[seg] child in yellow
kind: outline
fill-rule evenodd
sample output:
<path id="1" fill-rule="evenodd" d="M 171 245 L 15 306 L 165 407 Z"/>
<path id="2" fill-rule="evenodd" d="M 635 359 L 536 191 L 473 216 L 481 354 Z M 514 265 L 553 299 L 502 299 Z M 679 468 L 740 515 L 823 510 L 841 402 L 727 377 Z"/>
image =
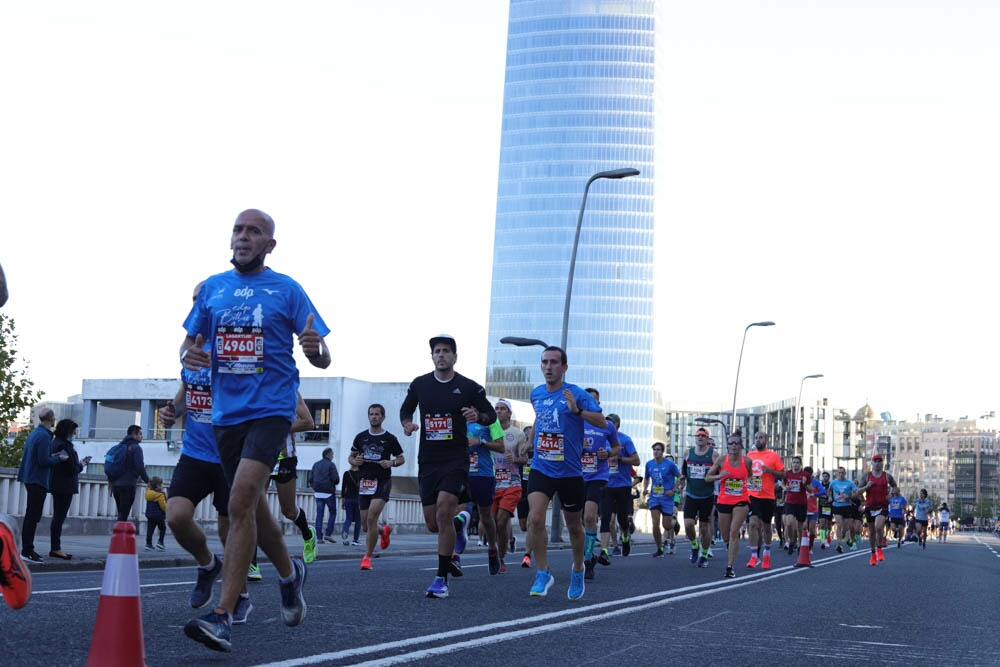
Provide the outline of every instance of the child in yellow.
<path id="1" fill-rule="evenodd" d="M 154 549 L 152 541 L 154 528 L 159 528 L 159 539 L 155 549 L 165 551 L 164 541 L 166 526 L 165 522 L 167 501 L 163 488 L 163 478 L 153 475 L 145 492 L 146 506 L 145 514 L 148 520 L 145 549 L 150 551 Z"/>

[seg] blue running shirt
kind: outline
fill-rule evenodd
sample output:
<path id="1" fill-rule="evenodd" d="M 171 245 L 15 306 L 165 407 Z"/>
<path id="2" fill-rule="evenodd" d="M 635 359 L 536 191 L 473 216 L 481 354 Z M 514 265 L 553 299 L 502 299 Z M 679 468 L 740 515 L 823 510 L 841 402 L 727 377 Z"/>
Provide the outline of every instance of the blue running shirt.
<path id="1" fill-rule="evenodd" d="M 546 391 L 546 385 L 540 385 L 533 390 L 530 397 L 536 417 L 535 422 L 532 470 L 552 478 L 573 477 L 582 477 L 582 456 L 584 432 L 584 418 L 569 412 L 563 390 L 568 389 L 572 394 L 579 409 L 601 413 L 601 408 L 588 393 L 576 385 L 565 383 L 553 392 Z"/>
<path id="2" fill-rule="evenodd" d="M 619 459 L 630 457 L 637 453 L 632 439 L 624 433 L 619 431 L 618 438 L 621 448 L 620 454 L 613 461 L 609 459 L 609 473 L 608 488 L 627 488 L 632 486 L 631 469 L 631 464 L 621 464 Z"/>
<path id="3" fill-rule="evenodd" d="M 907 499 L 901 494 L 897 496 L 890 496 L 888 501 L 889 507 L 888 517 L 893 518 L 898 518 L 902 519 L 904 516 L 904 511 L 907 505 Z"/>
<path id="4" fill-rule="evenodd" d="M 650 497 L 657 498 L 672 497 L 677 478 L 680 474 L 680 470 L 673 461 L 664 457 L 658 465 L 654 458 L 646 462 L 645 469 L 645 474 L 650 480 Z"/>
<path id="5" fill-rule="evenodd" d="M 182 441 L 182 454 L 195 459 L 213 463 L 220 463 L 212 422 L 212 403 L 211 370 L 207 368 L 191 371 L 182 367 L 181 378 L 186 385 L 185 396 L 185 409 L 186 413 Z M 212 343 L 206 342 L 204 351 L 209 351 Z"/>
<path id="6" fill-rule="evenodd" d="M 494 466 L 493 451 L 481 444 L 469 447 L 469 475 L 479 477 L 494 477 Z M 476 438 L 482 443 L 492 442 L 490 427 L 476 423 L 467 424 L 467 435 L 468 439 Z"/>
<path id="7" fill-rule="evenodd" d="M 852 480 L 846 479 L 842 481 L 835 479 L 830 482 L 830 494 L 833 500 L 833 506 L 837 507 L 852 506 L 851 495 L 858 488 Z"/>
<path id="8" fill-rule="evenodd" d="M 609 420 L 605 429 L 599 429 L 585 422 L 584 427 L 584 444 L 581 456 L 584 480 L 587 482 L 592 481 L 609 481 L 609 459 L 599 459 L 597 453 L 601 448 L 610 452 L 612 445 L 618 441 L 617 428 Z"/>
<path id="9" fill-rule="evenodd" d="M 313 329 L 321 336 L 327 336 L 330 331 L 299 284 L 287 276 L 266 269 L 257 273 L 241 274 L 234 270 L 212 276 L 206 279 L 184 324 L 187 334 L 192 337 L 201 334 L 212 343 L 212 424 L 219 426 L 235 425 L 252 419 L 275 416 L 294 421 L 300 377 L 292 354 L 297 334 L 305 329 L 308 314 L 314 314 Z"/>

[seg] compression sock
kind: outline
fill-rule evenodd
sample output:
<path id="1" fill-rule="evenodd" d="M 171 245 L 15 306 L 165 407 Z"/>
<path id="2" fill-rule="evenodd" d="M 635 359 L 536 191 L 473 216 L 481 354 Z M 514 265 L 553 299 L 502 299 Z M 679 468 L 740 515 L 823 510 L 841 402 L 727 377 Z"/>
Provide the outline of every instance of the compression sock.
<path id="1" fill-rule="evenodd" d="M 442 555 L 438 554 L 438 561 L 437 577 L 440 577 L 447 581 L 447 577 L 451 561 L 451 557 L 446 555 Z"/>
<path id="2" fill-rule="evenodd" d="M 298 508 L 298 513 L 294 522 L 301 532 L 304 539 L 309 539 L 310 535 L 310 531 L 307 519 L 304 511 L 302 508 Z M 322 539 L 322 535 L 317 535 L 317 540 Z"/>
<path id="3" fill-rule="evenodd" d="M 594 546 L 596 542 L 597 532 L 596 530 L 586 530 L 584 558 L 585 560 L 590 559 L 593 555 Z"/>

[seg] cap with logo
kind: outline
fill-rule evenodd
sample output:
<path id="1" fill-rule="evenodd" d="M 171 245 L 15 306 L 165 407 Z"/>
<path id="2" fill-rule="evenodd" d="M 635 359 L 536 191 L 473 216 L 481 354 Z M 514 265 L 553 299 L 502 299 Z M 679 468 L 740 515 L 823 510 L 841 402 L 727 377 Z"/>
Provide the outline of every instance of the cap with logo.
<path id="1" fill-rule="evenodd" d="M 711 437 L 709 432 L 705 427 L 701 427 L 696 430 L 695 437 Z"/>
<path id="2" fill-rule="evenodd" d="M 457 352 L 457 346 L 454 337 L 448 334 L 442 334 L 430 338 L 429 343 L 432 352 L 437 344 L 442 343 L 449 345 L 453 352 Z"/>

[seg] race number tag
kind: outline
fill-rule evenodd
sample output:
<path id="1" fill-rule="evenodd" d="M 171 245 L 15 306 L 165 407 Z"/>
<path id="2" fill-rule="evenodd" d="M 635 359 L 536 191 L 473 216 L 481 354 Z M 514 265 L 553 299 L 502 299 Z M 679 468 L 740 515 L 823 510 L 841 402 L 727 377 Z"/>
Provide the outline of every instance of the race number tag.
<path id="1" fill-rule="evenodd" d="M 762 478 L 759 476 L 752 476 L 748 481 L 747 486 L 749 491 L 758 492 L 762 490 Z"/>
<path id="2" fill-rule="evenodd" d="M 664 492 L 664 487 L 661 483 L 661 485 L 652 485 L 652 495 L 658 497 L 663 496 Z"/>
<path id="3" fill-rule="evenodd" d="M 479 459 L 478 452 L 470 450 L 469 455 L 469 460 L 470 472 L 478 472 L 479 463 Z"/>
<path id="4" fill-rule="evenodd" d="M 738 479 L 728 478 L 725 480 L 724 491 L 726 495 L 739 496 L 743 494 L 743 479 Z"/>
<path id="5" fill-rule="evenodd" d="M 359 495 L 374 495 L 377 489 L 378 483 L 378 479 L 363 479 L 360 480 L 359 487 Z"/>
<path id="6" fill-rule="evenodd" d="M 597 458 L 595 453 L 588 453 L 584 452 L 581 457 L 582 464 L 584 473 L 595 473 L 597 466 Z"/>
<path id="7" fill-rule="evenodd" d="M 510 482 L 511 478 L 509 469 L 503 467 L 499 467 L 495 469 L 495 478 L 498 484 L 505 482 Z"/>
<path id="8" fill-rule="evenodd" d="M 801 480 L 797 479 L 792 479 L 794 480 L 789 480 L 789 491 L 795 493 L 801 491 Z"/>
<path id="9" fill-rule="evenodd" d="M 451 414 L 441 416 L 437 415 L 424 417 L 424 432 L 425 440 L 430 441 L 449 441 L 453 439 L 453 423 Z"/>
<path id="10" fill-rule="evenodd" d="M 188 384 L 185 394 L 185 404 L 188 415 L 195 421 L 207 424 L 211 424 L 212 401 L 211 386 Z"/>
<path id="11" fill-rule="evenodd" d="M 563 434 L 559 433 L 538 432 L 537 449 L 536 455 L 543 460 L 550 461 L 565 461 Z"/>
<path id="12" fill-rule="evenodd" d="M 609 474 L 614 475 L 618 474 L 619 470 L 619 466 L 618 457 L 613 457 L 608 459 L 609 465 Z"/>
<path id="13" fill-rule="evenodd" d="M 689 462 L 688 467 L 688 477 L 692 479 L 703 479 L 707 473 L 708 467 L 707 465 L 690 464 Z"/>
<path id="14" fill-rule="evenodd" d="M 228 326 L 218 326 L 216 330 L 215 343 L 215 350 L 218 363 L 217 372 L 229 374 L 262 374 L 264 370 L 264 336 L 262 327 Z"/>

